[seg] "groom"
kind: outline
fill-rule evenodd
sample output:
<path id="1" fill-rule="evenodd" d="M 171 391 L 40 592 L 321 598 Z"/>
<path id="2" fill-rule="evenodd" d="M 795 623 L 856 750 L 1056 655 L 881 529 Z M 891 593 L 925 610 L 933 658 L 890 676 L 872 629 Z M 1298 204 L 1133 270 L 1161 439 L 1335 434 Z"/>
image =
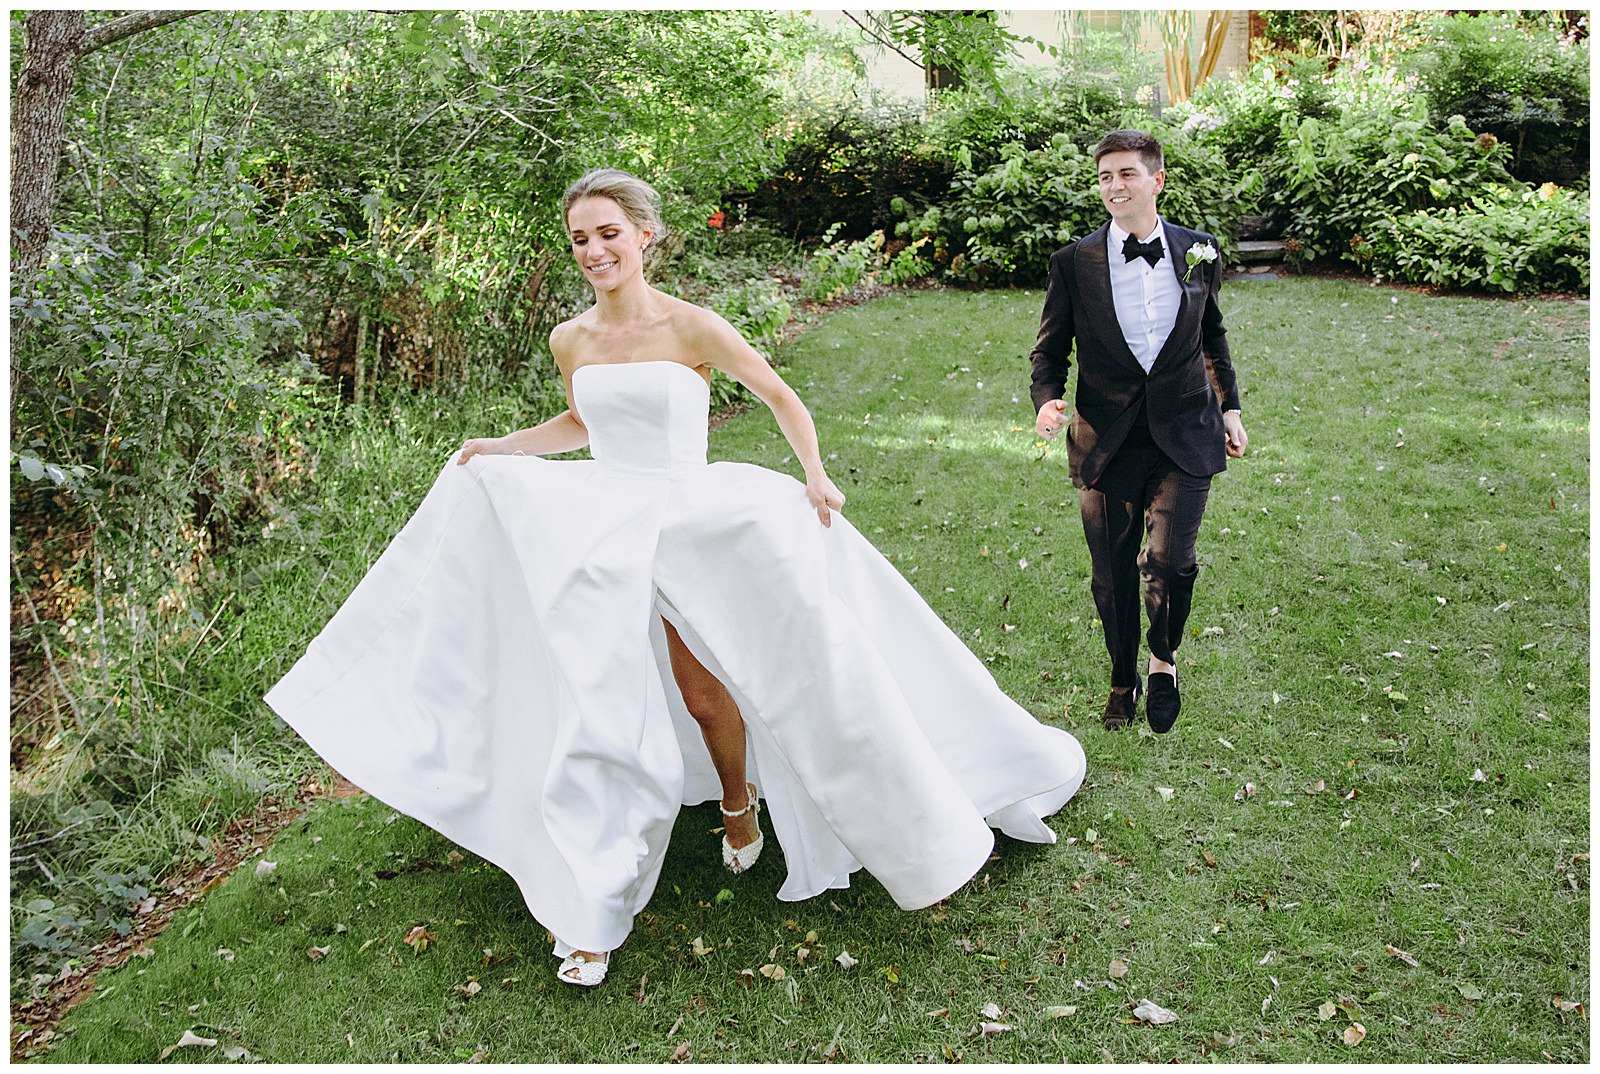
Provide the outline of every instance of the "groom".
<path id="1" fill-rule="evenodd" d="M 1165 182 L 1162 146 L 1146 132 L 1119 129 L 1103 137 L 1095 152 L 1100 197 L 1111 217 L 1109 223 L 1053 254 L 1039 333 L 1030 357 L 1037 433 L 1048 440 L 1066 429 L 1069 467 L 1091 556 L 1091 586 L 1111 661 L 1111 686 L 1103 720 L 1109 730 L 1129 724 L 1144 685 L 1137 671 L 1141 576 L 1150 652 L 1147 711 L 1152 731 L 1170 731 L 1181 709 L 1174 653 L 1182 639 L 1198 568 L 1195 543 L 1213 475 L 1225 469 L 1227 457 L 1242 458 L 1247 442 L 1218 296 L 1222 268 L 1211 236 L 1161 221 L 1155 204 Z M 1063 399 L 1072 350 L 1079 366 L 1073 405 Z"/>

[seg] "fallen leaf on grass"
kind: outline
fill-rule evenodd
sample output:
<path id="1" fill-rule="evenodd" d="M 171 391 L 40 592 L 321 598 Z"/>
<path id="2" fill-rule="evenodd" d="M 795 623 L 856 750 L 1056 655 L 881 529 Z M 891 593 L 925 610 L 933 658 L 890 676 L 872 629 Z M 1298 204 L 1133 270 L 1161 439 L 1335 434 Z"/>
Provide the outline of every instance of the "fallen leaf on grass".
<path id="1" fill-rule="evenodd" d="M 428 930 L 424 926 L 420 925 L 412 928 L 403 939 L 405 944 L 412 947 L 419 954 L 427 948 L 429 944 L 437 941 L 437 936 Z"/>
<path id="2" fill-rule="evenodd" d="M 781 981 L 786 977 L 786 972 L 783 967 L 772 963 L 761 965 L 758 972 L 763 976 L 774 981 Z"/>
<path id="3" fill-rule="evenodd" d="M 1002 1016 L 1002 1009 L 996 1004 L 991 1002 L 984 1005 L 979 1012 L 984 1019 L 991 1020 L 999 1020 Z"/>
<path id="4" fill-rule="evenodd" d="M 1171 801 L 1176 791 L 1172 788 L 1156 786 L 1155 789 L 1156 791 L 1164 801 Z"/>
<path id="5" fill-rule="evenodd" d="M 1419 962 L 1409 953 L 1389 944 L 1385 944 L 1384 946 L 1387 953 L 1405 963 L 1412 968 L 1418 968 Z"/>
<path id="6" fill-rule="evenodd" d="M 685 1041 L 679 1043 L 669 1060 L 674 1064 L 686 1062 L 691 1056 L 691 1047 L 689 1041 Z"/>
<path id="7" fill-rule="evenodd" d="M 215 952 L 216 956 L 226 962 L 232 962 L 235 958 L 235 953 L 230 948 L 222 947 Z"/>
<path id="8" fill-rule="evenodd" d="M 481 985 L 475 977 L 469 977 L 468 981 L 464 984 L 459 984 L 454 986 L 454 990 L 462 993 L 469 998 L 481 991 Z"/>
<path id="9" fill-rule="evenodd" d="M 185 1030 L 178 1042 L 165 1048 L 158 1056 L 158 1061 L 163 1061 L 171 1055 L 175 1050 L 185 1047 L 215 1047 L 219 1040 L 200 1037 L 189 1030 Z"/>
<path id="10" fill-rule="evenodd" d="M 1004 1032 L 1012 1030 L 1010 1025 L 1003 1023 L 990 1021 L 986 1021 L 979 1024 L 978 1030 L 981 1035 L 986 1038 Z"/>
<path id="11" fill-rule="evenodd" d="M 1467 983 L 1457 983 L 1456 987 L 1461 996 L 1465 999 L 1471 1001 L 1481 1001 L 1484 997 L 1484 993 L 1474 985 Z"/>
<path id="12" fill-rule="evenodd" d="M 847 950 L 843 950 L 836 956 L 835 960 L 841 968 L 848 969 L 858 965 L 858 960 L 852 957 Z"/>
<path id="13" fill-rule="evenodd" d="M 454 850 L 450 850 L 446 855 L 447 860 L 452 864 L 458 864 L 464 860 L 464 856 L 458 851 Z"/>
<path id="14" fill-rule="evenodd" d="M 1580 1014 L 1584 1014 L 1584 1007 L 1581 1002 L 1569 1001 L 1564 1000 L 1558 993 L 1552 1000 L 1553 1006 L 1560 1011 L 1567 1013 L 1575 1012 Z"/>
<path id="15" fill-rule="evenodd" d="M 949 1008 L 942 1008 L 928 1012 L 929 1018 L 940 1018 L 947 1017 L 949 1013 Z"/>
<path id="16" fill-rule="evenodd" d="M 1366 1035 L 1366 1031 L 1364 1027 L 1361 1023 L 1353 1023 L 1343 1031 L 1343 1040 L 1346 1045 L 1353 1046 L 1357 1045 L 1363 1041 Z"/>
<path id="17" fill-rule="evenodd" d="M 1175 1012 L 1162 1007 L 1147 999 L 1141 997 L 1133 1013 L 1135 1018 L 1146 1021 L 1153 1025 L 1169 1024 L 1178 1021 L 1179 1017 Z"/>
<path id="18" fill-rule="evenodd" d="M 269 876 L 277 869 L 277 863 L 266 859 L 262 859 L 257 862 L 254 871 L 254 875 L 259 878 Z"/>
<path id="19" fill-rule="evenodd" d="M 1257 790 L 1256 785 L 1252 782 L 1248 782 L 1234 794 L 1234 799 L 1241 802 L 1255 795 Z"/>
<path id="20" fill-rule="evenodd" d="M 1126 961 L 1119 959 L 1115 959 L 1110 963 L 1108 972 L 1111 977 L 1120 979 L 1126 976 L 1129 971 L 1129 967 Z"/>
<path id="21" fill-rule="evenodd" d="M 228 1060 L 251 1062 L 257 1062 L 258 1058 L 241 1045 L 231 1045 L 224 1048 L 222 1053 Z"/>
<path id="22" fill-rule="evenodd" d="M 710 949 L 706 947 L 701 936 L 697 936 L 691 942 L 691 953 L 698 957 L 702 957 L 710 953 Z"/>
<path id="23" fill-rule="evenodd" d="M 1217 859 L 1213 853 L 1208 849 L 1202 849 L 1201 854 L 1206 865 L 1213 868 L 1217 867 L 1218 863 Z"/>
<path id="24" fill-rule="evenodd" d="M 1045 1008 L 1043 1014 L 1048 1018 L 1053 1019 L 1071 1016 L 1077 1012 L 1078 1007 L 1070 1005 L 1059 1005 Z"/>
<path id="25" fill-rule="evenodd" d="M 306 952 L 309 958 L 313 961 L 319 961 L 325 957 L 331 950 L 331 946 L 318 947 L 314 946 L 308 948 Z"/>
<path id="26" fill-rule="evenodd" d="M 1476 769 L 1470 778 L 1473 782 L 1484 782 L 1488 779 L 1482 769 Z"/>
<path id="27" fill-rule="evenodd" d="M 1318 1015 L 1320 1020 L 1325 1021 L 1334 1017 L 1338 1011 L 1338 1006 L 1331 1001 L 1326 1001 L 1318 1007 Z"/>

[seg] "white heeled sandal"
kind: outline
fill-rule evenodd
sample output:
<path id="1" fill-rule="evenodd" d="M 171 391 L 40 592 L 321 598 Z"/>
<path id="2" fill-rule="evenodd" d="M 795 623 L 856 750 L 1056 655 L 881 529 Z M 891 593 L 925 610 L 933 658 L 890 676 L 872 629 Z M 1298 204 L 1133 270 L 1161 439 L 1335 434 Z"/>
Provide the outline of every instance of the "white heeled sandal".
<path id="1" fill-rule="evenodd" d="M 558 978 L 563 982 L 583 987 L 593 987 L 599 985 L 605 978 L 608 967 L 608 961 L 591 961 L 579 952 L 564 958 L 557 972 Z"/>
<path id="2" fill-rule="evenodd" d="M 764 844 L 764 835 L 760 832 L 758 820 L 758 834 L 752 842 L 740 848 L 734 848 L 728 840 L 725 828 L 722 843 L 722 854 L 724 865 L 733 873 L 738 874 L 751 868 L 759 857 Z M 756 786 L 752 783 L 747 785 L 747 805 L 738 811 L 720 810 L 725 818 L 736 818 L 752 812 L 759 818 L 760 808 Z"/>

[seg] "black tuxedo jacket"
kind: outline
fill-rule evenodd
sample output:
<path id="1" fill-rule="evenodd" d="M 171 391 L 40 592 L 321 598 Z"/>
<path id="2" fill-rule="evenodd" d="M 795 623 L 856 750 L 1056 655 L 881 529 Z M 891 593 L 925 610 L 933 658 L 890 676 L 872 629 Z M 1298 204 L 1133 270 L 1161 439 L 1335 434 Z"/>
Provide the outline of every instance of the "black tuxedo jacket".
<path id="1" fill-rule="evenodd" d="M 1181 300 L 1174 327 L 1147 375 L 1124 339 L 1114 306 L 1107 249 L 1109 224 L 1059 250 L 1051 257 L 1049 279 L 1037 342 L 1031 352 L 1034 412 L 1046 402 L 1064 397 L 1071 353 L 1076 350 L 1079 368 L 1072 416 L 1067 428 L 1069 471 L 1075 486 L 1092 489 L 1143 410 L 1154 442 L 1181 469 L 1196 476 L 1208 476 L 1226 469 L 1223 410 L 1242 409 L 1217 298 L 1222 269 L 1220 260 L 1199 263 L 1184 283 L 1185 253 L 1194 242 L 1217 244 L 1209 235 L 1164 222 L 1166 257 L 1162 260 L 1180 280 Z"/>

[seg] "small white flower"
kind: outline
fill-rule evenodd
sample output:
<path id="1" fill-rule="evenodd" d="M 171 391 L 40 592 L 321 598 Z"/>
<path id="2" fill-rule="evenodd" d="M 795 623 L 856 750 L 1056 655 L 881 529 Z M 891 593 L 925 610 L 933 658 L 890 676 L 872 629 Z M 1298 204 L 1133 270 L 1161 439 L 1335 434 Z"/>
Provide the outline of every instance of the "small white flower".
<path id="1" fill-rule="evenodd" d="M 1219 253 L 1213 244 L 1196 242 L 1185 252 L 1185 261 L 1188 267 L 1183 280 L 1188 280 L 1195 267 L 1202 263 L 1216 262 Z"/>

